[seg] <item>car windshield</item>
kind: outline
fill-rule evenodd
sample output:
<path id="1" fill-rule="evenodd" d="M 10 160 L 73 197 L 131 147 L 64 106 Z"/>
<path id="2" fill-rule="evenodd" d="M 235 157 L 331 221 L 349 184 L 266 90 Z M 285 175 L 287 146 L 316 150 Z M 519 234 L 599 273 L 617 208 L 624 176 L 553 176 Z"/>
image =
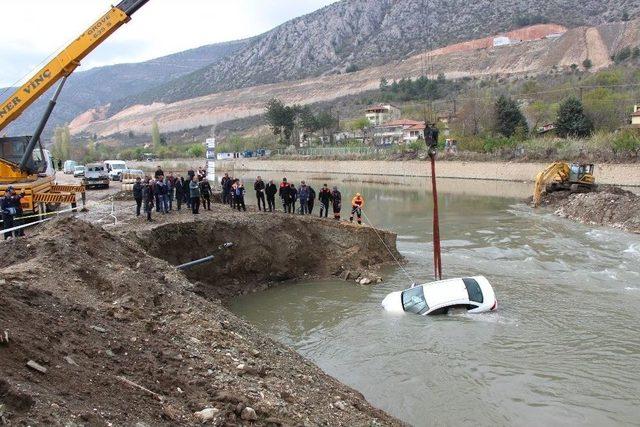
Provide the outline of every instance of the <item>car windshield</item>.
<path id="1" fill-rule="evenodd" d="M 79 171 L 84 170 L 84 166 L 77 166 L 76 165 L 75 170 Z"/>
<path id="2" fill-rule="evenodd" d="M 125 169 L 125 165 L 123 164 L 112 164 L 111 167 L 114 170 L 123 170 Z"/>
<path id="3" fill-rule="evenodd" d="M 105 169 L 101 166 L 95 166 L 93 167 L 89 167 L 89 171 L 96 172 L 102 171 Z"/>
<path id="4" fill-rule="evenodd" d="M 430 309 L 429 308 L 424 296 L 423 286 L 419 286 L 403 291 L 402 296 L 402 302 L 404 311 L 413 313 L 418 314 L 423 314 Z"/>

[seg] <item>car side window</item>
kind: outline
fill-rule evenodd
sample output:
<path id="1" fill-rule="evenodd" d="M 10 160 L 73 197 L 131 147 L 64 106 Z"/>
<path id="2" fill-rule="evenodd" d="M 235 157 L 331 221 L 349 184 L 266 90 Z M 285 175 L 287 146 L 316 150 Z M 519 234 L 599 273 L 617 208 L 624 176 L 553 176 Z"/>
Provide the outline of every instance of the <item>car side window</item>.
<path id="1" fill-rule="evenodd" d="M 416 314 L 422 314 L 429 310 L 429 308 L 424 296 L 424 292 L 422 286 L 416 286 L 416 287 L 403 291 L 402 296 L 402 302 L 404 311 L 409 312 Z"/>
<path id="2" fill-rule="evenodd" d="M 462 278 L 468 292 L 469 298 L 470 301 L 479 303 L 483 303 L 483 295 L 480 286 L 475 279 L 471 278 Z"/>

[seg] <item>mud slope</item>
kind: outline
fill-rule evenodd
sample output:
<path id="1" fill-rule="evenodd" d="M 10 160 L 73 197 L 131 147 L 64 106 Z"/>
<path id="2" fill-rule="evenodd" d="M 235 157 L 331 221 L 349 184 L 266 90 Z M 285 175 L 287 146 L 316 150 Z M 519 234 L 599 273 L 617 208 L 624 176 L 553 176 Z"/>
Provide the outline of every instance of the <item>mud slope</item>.
<path id="1" fill-rule="evenodd" d="M 0 331 L 8 331 L 10 343 L 0 343 L 0 424 L 19 425 L 134 425 L 200 425 L 193 413 L 208 407 L 215 416 L 210 425 L 239 424 L 250 425 L 399 425 L 397 421 L 370 406 L 360 394 L 341 384 L 289 349 L 268 339 L 219 305 L 193 294 L 191 283 L 167 263 L 148 255 L 131 239 L 124 239 L 78 220 L 54 220 L 27 238 L 0 244 Z M 33 360 L 46 369 L 45 373 L 26 367 Z"/>
<path id="2" fill-rule="evenodd" d="M 187 276 L 198 285 L 198 292 L 208 297 L 226 298 L 263 288 L 271 283 L 313 276 L 326 277 L 339 274 L 344 270 L 366 271 L 394 260 L 384 245 L 392 250 L 397 259 L 402 258 L 396 250 L 396 234 L 384 231 L 376 232 L 371 228 L 308 217 L 294 216 L 282 214 L 268 215 L 256 212 L 240 213 L 220 205 L 214 205 L 212 213 L 205 214 L 215 216 L 215 221 L 190 221 L 166 224 L 139 230 L 136 234 L 142 246 L 152 255 L 163 259 L 174 265 L 178 265 L 213 254 L 217 257 L 214 261 L 186 272 Z M 218 251 L 218 246 L 230 241 L 235 245 L 229 250 Z M 383 244 L 378 235 L 385 239 Z"/>
<path id="3" fill-rule="evenodd" d="M 640 234 L 640 196 L 628 191 L 612 186 L 601 186 L 598 192 L 581 194 L 570 194 L 566 192 L 557 192 L 543 196 L 542 205 L 554 208 L 556 215 L 591 225 L 607 226 Z"/>

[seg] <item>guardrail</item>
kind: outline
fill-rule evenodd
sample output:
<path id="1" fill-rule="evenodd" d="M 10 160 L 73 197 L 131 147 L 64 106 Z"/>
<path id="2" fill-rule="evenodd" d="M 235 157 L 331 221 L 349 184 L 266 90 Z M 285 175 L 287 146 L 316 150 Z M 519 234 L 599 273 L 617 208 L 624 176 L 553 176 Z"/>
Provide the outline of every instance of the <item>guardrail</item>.
<path id="1" fill-rule="evenodd" d="M 321 157 L 330 156 L 353 155 L 372 155 L 384 153 L 388 153 L 391 147 L 314 147 L 312 148 L 298 148 L 294 149 L 290 148 L 272 150 L 271 155 L 294 156 L 304 156 Z"/>

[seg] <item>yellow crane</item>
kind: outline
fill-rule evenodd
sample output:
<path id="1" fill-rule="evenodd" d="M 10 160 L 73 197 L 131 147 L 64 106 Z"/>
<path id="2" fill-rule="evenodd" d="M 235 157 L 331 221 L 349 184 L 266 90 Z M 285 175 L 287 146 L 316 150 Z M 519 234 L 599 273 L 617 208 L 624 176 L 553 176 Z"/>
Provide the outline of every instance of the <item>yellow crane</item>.
<path id="1" fill-rule="evenodd" d="M 536 175 L 533 198 L 534 207 L 538 207 L 540 203 L 543 191 L 549 193 L 557 191 L 586 192 L 596 190 L 593 164 L 571 164 L 564 162 L 555 162 Z"/>
<path id="2" fill-rule="evenodd" d="M 0 197 L 10 185 L 26 195 L 21 202 L 24 212 L 38 212 L 47 204 L 76 203 L 76 194 L 81 193 L 84 201 L 84 186 L 54 186 L 54 168 L 49 155 L 41 146 L 40 137 L 53 110 L 62 89 L 67 79 L 76 69 L 84 58 L 122 26 L 130 20 L 132 15 L 150 0 L 124 0 L 114 6 L 64 49 L 0 104 L 0 132 L 20 116 L 23 111 L 31 105 L 55 84 L 60 82 L 56 90 L 32 136 L 12 137 L 0 137 Z M 40 150 L 35 150 L 38 145 Z"/>

